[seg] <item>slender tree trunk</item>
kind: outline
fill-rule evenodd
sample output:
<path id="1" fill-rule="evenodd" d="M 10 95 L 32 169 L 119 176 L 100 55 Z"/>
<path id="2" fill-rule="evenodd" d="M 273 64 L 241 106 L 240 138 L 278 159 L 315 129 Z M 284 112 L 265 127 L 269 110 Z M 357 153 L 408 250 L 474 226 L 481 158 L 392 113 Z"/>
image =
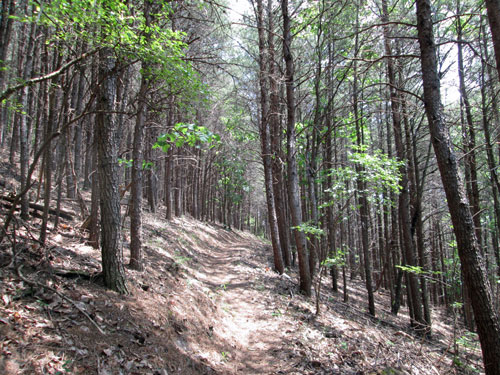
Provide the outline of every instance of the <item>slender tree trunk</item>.
<path id="1" fill-rule="evenodd" d="M 6 76 L 5 63 L 10 43 L 12 39 L 11 36 L 12 30 L 13 20 L 12 16 L 14 15 L 16 7 L 16 0 L 2 0 L 0 7 L 1 16 L 0 14 L 0 91 L 3 91 L 5 83 L 5 74 Z M 2 133 L 4 129 L 3 120 L 0 124 L 0 133 Z"/>
<path id="2" fill-rule="evenodd" d="M 306 156 L 306 165 L 307 187 L 307 195 L 309 199 L 310 205 L 311 220 L 314 227 L 319 228 L 319 222 L 318 207 L 316 195 L 316 176 L 318 147 L 316 140 L 317 136 L 316 127 L 313 128 L 311 143 L 311 151 L 310 156 Z M 309 249 L 309 265 L 311 277 L 313 278 L 318 264 L 318 255 L 320 247 L 320 240 L 314 235 L 310 243 L 311 245 Z"/>
<path id="3" fill-rule="evenodd" d="M 296 157 L 295 107 L 294 80 L 294 71 L 293 58 L 291 50 L 292 35 L 290 29 L 290 19 L 288 7 L 288 0 L 281 0 L 281 6 L 283 21 L 283 53 L 286 71 L 285 74 L 286 96 L 287 112 L 287 147 L 288 189 L 290 209 L 296 244 L 299 263 L 300 289 L 307 296 L 311 296 L 311 276 L 309 270 L 309 261 L 306 246 L 306 239 L 304 233 L 297 228 L 302 224 L 302 211 L 300 197 Z"/>
<path id="4" fill-rule="evenodd" d="M 279 118 L 279 103 L 278 80 L 276 69 L 274 37 L 274 24 L 272 10 L 272 1 L 268 0 L 268 6 L 267 15 L 269 24 L 268 25 L 269 77 L 270 95 L 270 101 L 268 118 L 270 129 L 270 135 L 272 159 L 272 163 L 273 191 L 280 243 L 282 255 L 285 267 L 291 267 L 291 262 L 290 243 L 289 232 L 287 228 L 285 210 L 285 204 L 282 193 L 285 187 L 283 179 L 281 143 L 282 139 L 281 134 L 282 133 Z"/>
<path id="5" fill-rule="evenodd" d="M 117 129 L 117 124 L 115 116 L 112 112 L 115 106 L 117 82 L 116 62 L 110 49 L 105 48 L 100 52 L 99 77 L 100 85 L 97 100 L 97 111 L 95 125 L 95 135 L 97 142 L 101 221 L 101 239 L 102 267 L 105 285 L 109 288 L 122 294 L 128 293 L 122 259 L 120 209 L 120 203 L 118 167 L 118 147 L 119 141 L 116 137 Z"/>
<path id="6" fill-rule="evenodd" d="M 42 222 L 40 230 L 40 237 L 39 239 L 41 243 L 45 243 L 47 235 L 48 219 L 51 198 L 52 184 L 52 162 L 53 150 L 50 146 L 46 148 L 44 155 L 44 208 L 42 216 Z M 52 83 L 49 89 L 49 101 L 47 119 L 45 126 L 45 131 L 44 135 L 46 140 L 50 139 L 52 133 L 55 129 L 57 125 L 57 110 L 59 106 L 58 84 L 60 77 L 58 76 L 52 80 Z M 52 67 L 58 67 L 62 58 L 57 58 L 57 56 L 59 54 L 55 54 Z"/>
<path id="7" fill-rule="evenodd" d="M 172 146 L 167 152 L 167 156 L 165 162 L 165 195 L 166 215 L 166 219 L 170 221 L 173 217 L 172 200 L 172 177 L 173 151 Z"/>
<path id="8" fill-rule="evenodd" d="M 489 109 L 487 105 L 487 98 L 485 76 L 485 64 L 483 64 L 481 74 L 481 90 L 482 124 L 485 140 L 485 144 L 491 189 L 493 198 L 493 206 L 495 215 L 496 229 L 497 233 L 500 233 L 500 204 L 499 200 L 500 188 L 500 184 L 498 176 L 491 137 L 489 114 Z M 497 275 L 500 276 L 500 256 L 498 252 L 498 245 L 497 241 L 492 241 L 495 245 L 493 249 L 496 261 L 497 269 Z M 483 42 L 485 52 L 487 51 L 487 44 Z M 487 62 L 487 54 L 485 54 L 485 58 Z"/>
<path id="9" fill-rule="evenodd" d="M 358 177 L 356 181 L 358 197 L 361 243 L 364 265 L 365 284 L 368 297 L 368 308 L 370 315 L 375 316 L 375 307 L 372 276 L 372 261 L 369 246 L 369 204 L 366 191 L 366 183 L 361 177 L 364 168 L 357 163 L 355 167 Z M 358 147 L 364 145 L 364 139 L 362 125 L 362 121 L 358 105 L 358 80 L 357 65 L 354 61 L 353 86 L 352 98 L 353 110 L 355 119 L 356 137 L 356 142 Z M 356 32 L 355 41 L 355 54 L 357 55 L 359 44 L 359 36 Z M 357 8 L 356 15 L 356 31 L 359 27 L 359 8 Z"/>
<path id="10" fill-rule="evenodd" d="M 150 134 L 146 137 L 146 141 L 145 156 L 145 162 L 151 162 L 152 166 L 146 170 L 147 182 L 147 196 L 150 212 L 155 213 L 157 208 L 158 203 L 158 178 L 155 171 L 156 159 L 156 153 L 151 146 L 153 142 L 157 137 L 157 133 L 155 128 L 150 128 L 148 132 Z M 181 194 L 179 204 L 181 204 L 181 214 L 185 214 L 185 210 L 182 207 L 182 200 L 185 196 L 184 189 L 179 191 Z M 185 178 L 181 181 L 184 182 Z"/>
<path id="11" fill-rule="evenodd" d="M 83 126 L 82 121 L 78 121 L 74 127 L 74 170 L 77 180 L 76 184 L 78 185 L 78 181 L 81 177 L 82 164 L 82 140 Z M 75 111 L 75 115 L 81 114 L 83 107 L 84 98 L 86 85 L 85 84 L 85 66 L 79 68 L 79 75 L 78 90 Z"/>
<path id="12" fill-rule="evenodd" d="M 142 62 L 141 81 L 137 97 L 138 102 L 136 122 L 135 121 L 132 158 L 132 170 L 131 183 L 130 206 L 130 259 L 129 266 L 133 269 L 140 271 L 144 269 L 143 263 L 142 238 L 142 207 L 143 185 L 143 150 L 145 122 L 147 117 L 147 105 L 146 101 L 148 88 L 148 80 L 146 76 L 146 64 Z M 151 20 L 150 12 L 151 8 L 151 0 L 144 0 L 144 14 L 146 27 L 150 28 Z M 146 32 L 146 40 L 150 35 Z"/>
<path id="13" fill-rule="evenodd" d="M 30 106 L 28 103 L 29 90 L 26 86 L 21 93 L 21 99 L 22 107 L 26 113 L 21 114 L 20 131 L 20 161 L 21 183 L 21 190 L 23 191 L 28 184 L 27 177 L 29 162 L 30 143 L 29 141 L 31 114 L 28 110 Z M 33 54 L 35 38 L 36 26 L 34 23 L 31 25 L 27 48 L 25 52 L 26 54 L 26 60 L 24 64 L 22 77 L 25 80 L 29 79 L 33 69 Z M 26 220 L 29 215 L 29 199 L 28 194 L 24 194 L 21 198 L 21 217 Z"/>
<path id="14" fill-rule="evenodd" d="M 143 154 L 144 130 L 146 115 L 146 101 L 147 82 L 146 78 L 142 75 L 140 88 L 138 94 L 138 105 L 136 121 L 134 129 L 134 133 L 132 157 L 132 175 L 130 201 L 130 262 L 129 264 L 132 269 L 143 271 L 142 250 L 142 215 L 143 177 L 142 170 Z"/>
<path id="15" fill-rule="evenodd" d="M 259 38 L 259 69 L 260 103 L 261 117 L 260 121 L 261 149 L 264 168 L 264 174 L 266 197 L 268 216 L 275 268 L 281 275 L 284 271 L 284 267 L 277 220 L 276 216 L 273 183 L 271 153 L 271 142 L 269 120 L 269 110 L 268 79 L 266 79 L 269 56 L 266 50 L 265 33 L 264 19 L 263 15 L 264 11 L 262 0 L 257 0 L 257 19 Z"/>
<path id="16" fill-rule="evenodd" d="M 402 234 L 402 244 L 408 266 L 416 266 L 415 253 L 416 253 L 411 231 L 410 200 L 410 189 L 408 176 L 409 160 L 408 155 L 403 142 L 403 131 L 401 121 L 401 112 L 400 99 L 396 90 L 397 85 L 395 75 L 393 59 L 389 58 L 387 62 L 388 75 L 390 86 L 390 93 L 394 135 L 397 156 L 400 161 L 404 162 L 400 168 L 400 181 L 401 189 L 399 197 L 399 217 Z M 411 272 L 407 274 L 409 292 L 412 302 L 413 309 L 412 314 L 415 321 L 411 323 L 424 326 L 417 329 L 428 329 L 428 324 L 426 323 L 422 314 L 421 301 L 417 276 Z M 389 26 L 384 26 L 384 39 L 385 51 L 388 56 L 392 56 L 392 49 L 390 43 L 390 37 Z M 387 23 L 389 19 L 388 17 L 387 2 L 383 0 L 383 16 L 382 21 Z"/>
<path id="17" fill-rule="evenodd" d="M 490 27 L 493 43 L 495 54 L 498 74 L 500 78 L 500 0 L 485 0 L 485 1 Z"/>
<path id="18" fill-rule="evenodd" d="M 431 5 L 429 0 L 416 0 L 418 37 L 421 53 L 421 60 L 424 94 L 424 102 L 434 149 L 444 188 L 456 238 L 458 251 L 461 262 L 462 272 L 470 293 L 482 350 L 485 369 L 487 375 L 500 375 L 500 324 L 498 315 L 494 308 L 491 290 L 484 263 L 476 238 L 474 223 L 467 198 L 464 192 L 462 182 L 459 176 L 457 163 L 443 115 L 441 111 L 440 86 L 437 63 L 431 11 Z"/>

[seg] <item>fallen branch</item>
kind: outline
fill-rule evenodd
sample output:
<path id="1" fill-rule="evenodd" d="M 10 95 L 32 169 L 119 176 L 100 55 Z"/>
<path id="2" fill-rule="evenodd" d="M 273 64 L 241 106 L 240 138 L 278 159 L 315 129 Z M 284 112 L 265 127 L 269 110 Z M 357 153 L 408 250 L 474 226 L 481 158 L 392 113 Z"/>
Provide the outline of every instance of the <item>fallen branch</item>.
<path id="1" fill-rule="evenodd" d="M 72 222 L 74 219 L 74 215 L 66 211 L 60 210 L 59 215 L 61 217 L 67 220 L 71 220 Z M 44 207 L 42 205 L 30 202 L 29 207 L 35 210 L 42 211 L 43 211 Z M 14 197 L 4 196 L 0 196 L 0 199 L 7 201 L 11 203 L 14 203 L 15 199 Z M 49 208 L 49 213 L 53 215 L 57 215 L 57 210 Z"/>
<path id="2" fill-rule="evenodd" d="M 31 281 L 24 276 L 21 271 L 23 265 L 20 265 L 16 270 L 19 277 L 25 282 L 31 285 L 43 288 L 48 290 L 54 293 L 71 304 L 87 318 L 97 329 L 102 335 L 106 335 L 102 328 L 90 317 L 90 315 L 77 305 L 77 303 L 65 295 L 53 288 L 35 281 Z"/>
<path id="3" fill-rule="evenodd" d="M 33 174 L 38 161 L 46 147 L 48 147 L 53 139 L 60 135 L 60 132 L 56 131 L 49 136 L 40 147 L 38 151 L 34 155 L 33 161 L 28 171 L 27 177 L 27 181 L 26 185 L 23 190 L 18 193 L 13 199 L 12 206 L 5 218 L 3 227 L 0 233 L 0 242 L 1 244 L 4 238 L 8 233 L 7 231 L 14 214 L 17 205 L 20 201 L 22 196 L 27 193 L 34 183 L 31 181 L 31 177 Z"/>

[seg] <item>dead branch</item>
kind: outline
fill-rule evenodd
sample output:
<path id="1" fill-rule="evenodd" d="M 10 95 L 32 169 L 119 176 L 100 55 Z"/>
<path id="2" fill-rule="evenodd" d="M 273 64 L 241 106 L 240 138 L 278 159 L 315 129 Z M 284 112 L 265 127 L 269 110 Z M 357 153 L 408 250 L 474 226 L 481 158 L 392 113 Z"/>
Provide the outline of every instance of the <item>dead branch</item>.
<path id="1" fill-rule="evenodd" d="M 0 101 L 1 103 L 17 91 L 26 87 L 32 86 L 36 84 L 53 78 L 63 73 L 78 62 L 95 53 L 99 50 L 95 49 L 86 53 L 85 53 L 63 65 L 58 70 L 54 71 L 42 76 L 33 78 L 20 83 L 16 85 L 11 86 L 4 90 L 0 95 Z"/>
<path id="2" fill-rule="evenodd" d="M 59 215 L 63 218 L 67 220 L 73 221 L 74 219 L 74 215 L 66 211 L 60 210 Z M 31 202 L 29 202 L 29 207 L 35 210 L 39 211 L 43 211 L 44 207 L 42 205 Z M 14 203 L 15 199 L 14 197 L 4 196 L 0 196 L 0 199 L 12 203 Z M 57 215 L 57 210 L 50 208 L 49 209 L 49 213 L 53 215 Z"/>
<path id="3" fill-rule="evenodd" d="M 20 265 L 16 270 L 19 277 L 25 282 L 31 285 L 43 288 L 48 290 L 54 293 L 71 304 L 87 318 L 97 329 L 102 335 L 106 335 L 102 328 L 90 317 L 88 313 L 83 310 L 82 308 L 77 305 L 77 303 L 62 293 L 51 287 L 28 279 L 22 274 L 21 270 L 24 265 Z"/>

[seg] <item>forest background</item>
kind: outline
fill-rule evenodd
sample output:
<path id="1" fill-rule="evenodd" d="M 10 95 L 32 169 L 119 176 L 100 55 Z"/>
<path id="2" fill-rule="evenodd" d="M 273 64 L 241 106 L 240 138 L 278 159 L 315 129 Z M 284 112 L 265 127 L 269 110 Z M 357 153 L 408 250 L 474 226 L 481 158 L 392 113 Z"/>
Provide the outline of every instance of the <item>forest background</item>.
<path id="1" fill-rule="evenodd" d="M 249 230 L 270 240 L 275 270 L 280 274 L 293 267 L 299 267 L 299 290 L 309 297 L 314 282 L 330 276 L 334 292 L 342 285 L 344 302 L 348 300 L 348 281 L 361 277 L 365 284 L 368 314 L 375 316 L 375 291 L 382 287 L 390 292 L 391 310 L 396 315 L 402 303 L 409 306 L 411 326 L 423 335 L 432 335 L 432 308 L 444 306 L 448 311 L 459 310 L 469 331 L 478 331 L 487 374 L 500 374 L 500 327 L 498 318 L 500 263 L 499 140 L 498 73 L 500 57 L 500 7 L 498 1 L 393 1 L 251 1 L 247 14 L 235 22 L 228 4 L 211 1 L 160 2 L 152 0 L 123 2 L 91 0 L 21 1 L 2 1 L 0 29 L 0 145 L 8 152 L 10 166 L 19 173 L 20 185 L 12 195 L 2 197 L 11 207 L 4 212 L 0 243 L 15 235 L 18 217 L 27 221 L 38 201 L 41 218 L 36 243 L 44 245 L 49 232 L 60 225 L 62 199 L 77 201 L 90 244 L 101 249 L 104 285 L 122 294 L 128 291 L 122 256 L 122 224 L 121 199 L 127 198 L 130 230 L 130 269 L 143 270 L 142 209 L 156 212 L 164 206 L 166 219 L 187 215 L 200 220 L 223 223 L 226 228 Z"/>

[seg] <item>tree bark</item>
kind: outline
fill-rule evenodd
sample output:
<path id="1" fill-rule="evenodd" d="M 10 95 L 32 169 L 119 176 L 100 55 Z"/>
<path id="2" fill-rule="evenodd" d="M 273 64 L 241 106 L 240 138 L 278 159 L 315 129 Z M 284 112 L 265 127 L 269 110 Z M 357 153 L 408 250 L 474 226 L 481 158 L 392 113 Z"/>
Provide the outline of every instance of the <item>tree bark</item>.
<path id="1" fill-rule="evenodd" d="M 29 162 L 29 154 L 30 146 L 29 137 L 31 125 L 31 114 L 28 110 L 29 107 L 28 102 L 29 91 L 27 87 L 25 87 L 20 94 L 22 106 L 27 113 L 21 114 L 20 129 L 20 161 L 21 183 L 21 190 L 24 190 L 28 184 L 27 177 Z M 36 25 L 33 23 L 30 28 L 29 38 L 25 53 L 26 55 L 26 60 L 24 64 L 22 75 L 23 79 L 27 81 L 32 73 L 33 65 L 33 52 L 35 39 Z M 28 195 L 24 194 L 21 198 L 21 216 L 24 220 L 28 219 Z"/>
<path id="2" fill-rule="evenodd" d="M 111 112 L 115 109 L 116 91 L 116 62 L 109 48 L 104 48 L 99 54 L 100 59 L 99 70 L 99 79 L 100 85 L 97 100 L 97 111 L 95 125 L 95 134 L 97 143 L 101 220 L 101 238 L 102 266 L 105 286 L 121 294 L 128 293 L 122 259 L 120 217 L 120 199 L 118 177 L 118 143 L 115 115 Z"/>
<path id="3" fill-rule="evenodd" d="M 259 39 L 259 74 L 260 96 L 260 107 L 261 113 L 260 124 L 261 146 L 262 158 L 264 166 L 264 178 L 268 216 L 275 268 L 278 273 L 282 274 L 284 271 L 284 267 L 281 249 L 277 218 L 276 217 L 272 170 L 270 137 L 269 114 L 269 105 L 268 86 L 266 76 L 268 73 L 267 67 L 268 63 L 268 54 L 266 50 L 265 39 L 265 32 L 263 12 L 264 13 L 262 0 L 257 0 L 257 20 Z"/>
<path id="4" fill-rule="evenodd" d="M 441 109 L 440 90 L 440 82 L 437 68 L 436 47 L 434 39 L 431 11 L 431 5 L 429 0 L 416 0 L 418 37 L 421 53 L 421 63 L 424 92 L 424 102 L 433 145 L 447 200 L 457 244 L 458 251 L 461 262 L 462 273 L 470 293 L 482 350 L 485 369 L 487 375 L 500 375 L 500 327 L 499 318 L 494 308 L 492 296 L 483 258 L 482 258 L 476 237 L 473 219 L 458 171 L 457 161 L 454 153 Z"/>
<path id="5" fill-rule="evenodd" d="M 500 0 L 485 0 L 487 12 L 493 43 L 495 54 L 498 74 L 500 78 Z"/>
<path id="6" fill-rule="evenodd" d="M 129 266 L 134 270 L 143 271 L 142 252 L 142 207 L 143 185 L 142 180 L 143 176 L 142 169 L 143 156 L 144 128 L 146 116 L 146 106 L 145 99 L 147 88 L 147 79 L 142 75 L 140 88 L 138 94 L 138 107 L 136 120 L 134 129 L 134 133 L 132 157 L 132 172 L 131 183 L 130 206 L 130 261 Z"/>
<path id="7" fill-rule="evenodd" d="M 295 107 L 294 78 L 294 69 L 293 58 L 291 50 L 292 35 L 290 29 L 290 17 L 288 7 L 288 0 L 281 0 L 281 6 L 283 21 L 283 55 L 285 63 L 285 77 L 286 93 L 287 115 L 287 149 L 288 189 L 290 209 L 299 263 L 300 287 L 301 292 L 307 296 L 311 296 L 311 278 L 309 270 L 309 261 L 306 246 L 306 239 L 304 233 L 297 228 L 302 224 L 302 211 L 300 199 L 296 157 Z"/>
<path id="8" fill-rule="evenodd" d="M 415 245 L 412 237 L 411 230 L 410 201 L 410 190 L 408 174 L 409 163 L 408 150 L 405 150 L 403 139 L 403 131 L 401 121 L 401 112 L 400 99 L 396 90 L 397 86 L 393 58 L 388 58 L 387 63 L 388 78 L 390 85 L 390 92 L 391 106 L 396 154 L 398 159 L 403 162 L 399 170 L 401 175 L 400 180 L 401 189 L 398 204 L 400 225 L 402 237 L 402 250 L 405 254 L 405 258 L 409 266 L 417 266 L 415 258 Z M 428 325 L 425 321 L 422 314 L 421 301 L 419 289 L 418 280 L 414 273 L 409 272 L 407 276 L 409 283 L 409 294 L 411 297 L 413 310 L 411 315 L 415 321 L 412 321 L 412 326 L 421 325 L 418 329 L 429 329 Z M 389 26 L 384 26 L 384 39 L 385 51 L 388 56 L 392 56 L 392 49 L 390 43 L 390 35 Z M 383 0 L 383 13 L 382 22 L 387 23 L 389 19 L 388 15 L 387 2 Z"/>
<path id="9" fill-rule="evenodd" d="M 147 117 L 147 105 L 146 100 L 148 88 L 148 80 L 146 76 L 147 67 L 142 62 L 141 80 L 140 87 L 137 96 L 138 103 L 137 114 L 134 130 L 134 137 L 133 141 L 131 183 L 130 206 L 130 262 L 129 264 L 130 268 L 140 271 L 144 269 L 143 263 L 142 238 L 142 207 L 143 185 L 143 150 L 145 122 Z M 151 22 L 151 15 L 150 17 L 151 4 L 150 0 L 144 0 L 144 11 L 145 24 L 149 29 Z M 150 35 L 146 32 L 146 39 Z"/>
<path id="10" fill-rule="evenodd" d="M 365 279 L 365 283 L 368 299 L 368 308 L 370 315 L 375 316 L 375 307 L 372 274 L 372 261 L 369 247 L 369 229 L 370 213 L 369 204 L 366 191 L 366 183 L 361 176 L 365 168 L 357 162 L 355 167 L 357 176 L 356 181 L 358 199 L 361 242 Z M 358 104 L 358 82 L 357 63 L 354 61 L 353 84 L 352 95 L 356 137 L 356 145 L 360 148 L 364 143 L 364 136 L 362 126 L 362 121 Z M 359 49 L 359 34 L 356 32 L 355 41 L 355 55 Z M 359 27 L 359 6 L 356 11 L 356 31 Z"/>
<path id="11" fill-rule="evenodd" d="M 284 183 L 282 167 L 282 152 L 281 148 L 282 134 L 279 118 L 279 102 L 278 81 L 275 58 L 274 31 L 274 26 L 272 10 L 272 1 L 268 0 L 268 42 L 269 60 L 268 58 L 269 70 L 270 102 L 268 118 L 270 129 L 270 136 L 272 159 L 272 164 L 273 190 L 275 203 L 275 207 L 282 255 L 285 267 L 291 267 L 291 257 L 289 231 L 287 227 L 285 211 L 285 204 L 282 193 L 285 187 Z"/>
<path id="12" fill-rule="evenodd" d="M 48 221 L 48 217 L 51 198 L 52 184 L 52 164 L 53 150 L 50 146 L 45 149 L 43 162 L 44 178 L 44 208 L 42 216 L 42 222 L 40 230 L 40 237 L 39 239 L 41 243 L 45 243 L 47 235 Z M 59 75 L 53 79 L 49 89 L 48 108 L 48 112 L 46 116 L 47 121 L 45 125 L 44 134 L 46 140 L 49 140 L 57 124 L 57 110 L 59 106 L 58 94 L 59 88 L 58 90 Z M 53 68 L 59 65 L 62 56 L 58 58 L 57 52 L 54 56 Z"/>

